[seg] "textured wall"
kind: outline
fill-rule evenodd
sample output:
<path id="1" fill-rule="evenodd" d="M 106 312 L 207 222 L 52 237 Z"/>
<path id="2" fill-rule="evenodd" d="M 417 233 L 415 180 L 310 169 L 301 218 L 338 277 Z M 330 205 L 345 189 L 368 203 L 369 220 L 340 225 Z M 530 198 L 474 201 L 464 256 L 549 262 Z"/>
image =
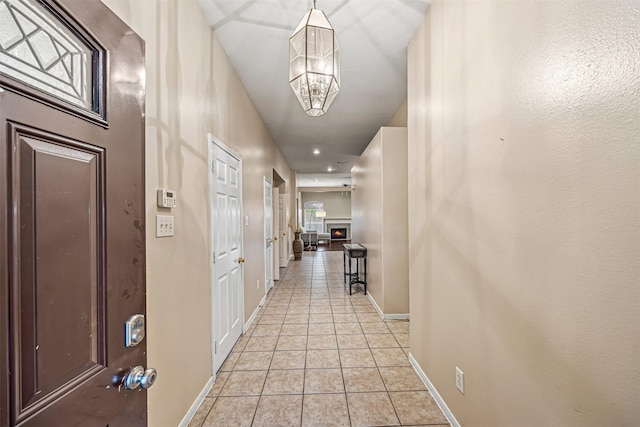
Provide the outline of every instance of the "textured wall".
<path id="1" fill-rule="evenodd" d="M 353 192 L 352 193 L 352 243 L 363 244 L 367 249 L 368 267 L 367 290 L 384 313 L 383 266 L 383 235 L 382 186 L 383 182 L 382 173 L 382 132 L 379 131 L 372 140 L 357 160 L 351 171 Z"/>
<path id="2" fill-rule="evenodd" d="M 407 235 L 408 231 L 407 190 L 407 129 L 403 127 L 398 128 L 382 127 L 358 159 L 352 169 L 352 185 L 354 189 L 352 196 L 352 242 L 363 244 L 367 249 L 368 266 L 367 277 L 367 289 L 384 314 L 405 314 L 409 312 L 408 257 Z"/>
<path id="3" fill-rule="evenodd" d="M 406 99 L 400 106 L 389 121 L 386 126 L 389 127 L 407 127 L 407 111 L 408 105 Z"/>
<path id="4" fill-rule="evenodd" d="M 407 184 L 408 144 L 407 127 L 382 127 L 381 131 L 382 135 L 382 165 L 381 169 L 383 176 L 382 184 L 383 244 L 383 252 L 384 314 L 409 314 L 408 246 L 408 189 Z"/>
<path id="5" fill-rule="evenodd" d="M 411 332 L 411 351 L 460 422 L 468 426 L 633 426 L 640 420 L 640 219 L 640 10 L 636 1 L 434 1 L 410 44 L 408 93 Z M 453 382 L 455 365 L 465 371 L 465 395 L 458 393 Z"/>
<path id="6" fill-rule="evenodd" d="M 326 219 L 347 219 L 351 218 L 351 192 L 350 188 L 347 188 L 343 191 L 329 191 L 319 192 L 305 191 L 301 193 L 302 197 L 302 207 L 306 202 L 313 201 L 319 201 L 324 203 L 324 208 L 326 212 Z"/>
<path id="7" fill-rule="evenodd" d="M 158 381 L 149 392 L 149 426 L 176 427 L 211 376 L 211 321 L 208 170 L 207 132 L 211 132 L 243 157 L 243 194 L 244 214 L 249 216 L 249 226 L 244 228 L 245 286 L 245 319 L 251 315 L 264 295 L 263 202 L 263 176 L 272 177 L 274 168 L 288 183 L 287 188 L 295 188 L 294 176 L 275 145 L 220 44 L 209 27 L 196 0 L 149 1 L 105 0 L 106 4 L 146 40 L 146 149 L 148 364 L 158 369 Z M 178 206 L 174 209 L 176 237 L 155 239 L 156 190 L 159 186 L 177 190 Z M 256 280 L 261 281 L 262 289 L 256 290 Z"/>

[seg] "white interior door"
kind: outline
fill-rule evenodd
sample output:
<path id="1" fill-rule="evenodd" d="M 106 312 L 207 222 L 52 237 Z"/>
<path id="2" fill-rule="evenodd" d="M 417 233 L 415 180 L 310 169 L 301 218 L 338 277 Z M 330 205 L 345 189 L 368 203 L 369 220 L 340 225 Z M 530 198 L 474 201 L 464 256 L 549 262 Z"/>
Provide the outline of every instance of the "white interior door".
<path id="1" fill-rule="evenodd" d="M 213 353 L 213 361 L 214 373 L 218 370 L 241 335 L 243 324 L 243 293 L 242 224 L 242 199 L 241 194 L 242 167 L 240 157 L 233 153 L 211 134 L 209 138 L 211 166 L 210 182 L 211 220 L 212 272 L 211 276 Z"/>
<path id="2" fill-rule="evenodd" d="M 289 259 L 289 248 L 287 235 L 288 219 L 288 209 L 289 197 L 285 194 L 280 194 L 278 198 L 278 203 L 279 219 L 278 224 L 279 232 L 278 234 L 279 238 L 278 242 L 279 248 L 279 267 L 286 267 Z"/>
<path id="3" fill-rule="evenodd" d="M 272 210 L 273 214 L 272 223 L 272 240 L 271 238 L 273 253 L 273 280 L 275 281 L 280 280 L 279 269 L 280 246 L 279 242 L 281 241 L 280 237 L 279 226 L 279 219 L 280 213 L 278 204 L 279 198 L 279 188 L 275 187 L 274 186 L 272 196 Z"/>
<path id="4" fill-rule="evenodd" d="M 265 242 L 265 294 L 273 287 L 273 249 L 272 245 L 273 231 L 273 226 L 272 219 L 273 215 L 272 200 L 272 183 L 265 176 L 264 181 L 264 220 Z"/>

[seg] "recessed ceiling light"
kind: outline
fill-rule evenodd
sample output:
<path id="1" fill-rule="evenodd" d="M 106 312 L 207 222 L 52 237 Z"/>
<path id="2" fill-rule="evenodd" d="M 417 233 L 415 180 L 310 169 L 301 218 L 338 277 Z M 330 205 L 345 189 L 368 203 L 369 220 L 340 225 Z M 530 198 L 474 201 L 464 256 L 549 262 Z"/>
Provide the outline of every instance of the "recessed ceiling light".
<path id="1" fill-rule="evenodd" d="M 327 169 L 328 172 L 332 172 L 334 170 L 330 165 Z"/>
<path id="2" fill-rule="evenodd" d="M 320 181 L 317 179 L 315 179 L 316 184 L 318 182 Z"/>
<path id="3" fill-rule="evenodd" d="M 313 150 L 313 154 L 315 155 L 319 155 L 320 154 L 320 150 L 316 148 L 316 149 Z"/>

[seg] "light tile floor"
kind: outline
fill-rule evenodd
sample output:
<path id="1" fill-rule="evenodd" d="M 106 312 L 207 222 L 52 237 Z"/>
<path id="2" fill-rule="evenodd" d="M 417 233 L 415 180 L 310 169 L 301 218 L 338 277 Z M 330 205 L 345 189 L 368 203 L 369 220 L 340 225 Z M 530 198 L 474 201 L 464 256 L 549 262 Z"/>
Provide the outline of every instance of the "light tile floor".
<path id="1" fill-rule="evenodd" d="M 392 426 L 449 425 L 424 385 L 408 362 L 409 321 L 383 321 L 361 289 L 349 296 L 343 281 L 342 252 L 305 252 L 302 261 L 291 262 L 285 274 L 269 294 L 265 306 L 261 309 L 249 330 L 241 337 L 218 374 L 215 385 L 188 426 L 192 427 L 215 426 Z"/>

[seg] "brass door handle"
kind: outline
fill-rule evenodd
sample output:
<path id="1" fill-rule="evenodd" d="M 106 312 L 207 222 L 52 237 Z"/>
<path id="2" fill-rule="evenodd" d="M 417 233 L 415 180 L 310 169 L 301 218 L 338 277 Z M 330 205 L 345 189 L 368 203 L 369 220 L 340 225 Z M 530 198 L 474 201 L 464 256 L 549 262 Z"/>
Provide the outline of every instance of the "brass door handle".
<path id="1" fill-rule="evenodd" d="M 276 242 L 278 239 L 278 237 L 275 237 L 268 242 L 272 243 Z"/>
<path id="2" fill-rule="evenodd" d="M 282 236 L 286 236 L 286 232 L 284 232 L 283 231 Z"/>
<path id="3" fill-rule="evenodd" d="M 240 258 L 239 257 L 237 261 L 239 264 L 243 264 L 245 261 L 245 259 L 241 257 Z"/>

